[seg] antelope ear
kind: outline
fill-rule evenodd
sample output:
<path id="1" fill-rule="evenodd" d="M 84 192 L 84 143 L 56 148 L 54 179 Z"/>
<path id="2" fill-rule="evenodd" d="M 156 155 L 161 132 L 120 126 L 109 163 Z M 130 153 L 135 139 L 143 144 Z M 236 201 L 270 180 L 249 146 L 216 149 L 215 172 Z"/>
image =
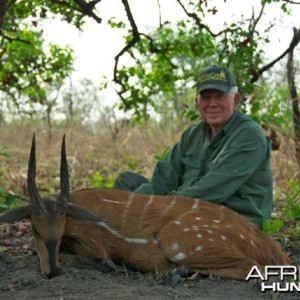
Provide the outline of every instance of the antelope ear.
<path id="1" fill-rule="evenodd" d="M 86 220 L 91 221 L 99 222 L 103 222 L 104 220 L 104 219 L 94 214 L 89 211 L 74 204 L 68 203 L 67 209 L 66 211 L 66 215 L 74 218 Z"/>
<path id="2" fill-rule="evenodd" d="M 24 219 L 27 219 L 31 217 L 31 205 L 25 205 L 27 206 L 22 206 L 20 207 L 4 213 L 0 214 L 0 223 L 12 223 L 16 221 L 20 221 Z"/>

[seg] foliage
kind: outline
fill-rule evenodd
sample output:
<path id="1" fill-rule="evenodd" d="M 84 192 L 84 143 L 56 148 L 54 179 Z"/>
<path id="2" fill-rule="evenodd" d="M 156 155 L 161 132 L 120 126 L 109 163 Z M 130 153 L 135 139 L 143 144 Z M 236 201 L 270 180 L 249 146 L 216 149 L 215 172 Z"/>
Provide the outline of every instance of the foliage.
<path id="1" fill-rule="evenodd" d="M 298 238 L 300 238 L 300 221 L 295 227 L 293 231 L 293 235 Z"/>
<path id="2" fill-rule="evenodd" d="M 6 53 L 6 58 L 2 66 L 0 74 L 0 79 L 3 83 L 1 89 L 12 99 L 15 106 L 18 108 L 20 113 L 26 104 L 32 106 L 35 104 L 45 105 L 49 99 L 52 92 L 57 90 L 62 85 L 63 79 L 67 77 L 72 70 L 72 63 L 73 61 L 71 49 L 62 49 L 55 45 L 49 45 L 49 55 L 43 52 L 43 43 L 39 32 L 25 30 L 18 35 L 22 40 L 21 42 L 17 40 L 11 41 L 6 40 L 3 42 Z M 32 113 L 29 109 L 27 112 Z M 23 99 L 23 106 L 21 102 Z"/>
<path id="3" fill-rule="evenodd" d="M 0 80 L 2 84 L 0 88 L 6 100 L 7 106 L 11 113 L 15 113 L 21 115 L 28 114 L 31 116 L 37 114 L 41 117 L 47 117 L 50 123 L 50 115 L 58 97 L 58 92 L 62 85 L 65 79 L 69 76 L 73 69 L 73 51 L 69 48 L 61 48 L 53 44 L 45 45 L 43 38 L 43 31 L 38 28 L 38 20 L 46 16 L 45 1 L 19 1 L 15 4 L 14 1 L 8 1 L 6 14 L 2 26 L 2 30 L 4 33 L 0 38 L 1 51 L 0 52 L 1 65 L 0 72 Z"/>
<path id="4" fill-rule="evenodd" d="M 278 232 L 284 227 L 284 223 L 282 219 L 278 218 L 277 218 L 273 220 L 269 220 L 265 219 L 263 222 L 263 224 L 262 229 L 265 234 L 269 235 L 273 235 Z"/>
<path id="5" fill-rule="evenodd" d="M 288 219 L 289 220 L 293 221 L 298 220 L 300 221 L 300 200 L 299 202 L 300 196 L 300 184 L 293 179 L 289 181 L 288 182 L 288 191 L 283 193 L 285 196 L 287 200 L 288 207 L 284 208 L 283 211 L 284 214 Z M 298 200 L 299 204 L 297 202 Z"/>
<path id="6" fill-rule="evenodd" d="M 173 113 L 173 121 L 183 112 L 183 116 L 190 118 L 194 120 L 197 116 L 194 109 L 191 109 L 189 104 L 194 100 L 194 94 L 198 70 L 207 65 L 216 64 L 228 65 L 236 75 L 240 91 L 246 97 L 256 92 L 254 83 L 260 76 L 264 58 L 264 49 L 269 43 L 268 34 L 272 26 L 267 27 L 264 31 L 258 32 L 257 25 L 261 18 L 264 8 L 274 1 L 262 2 L 261 14 L 248 19 L 242 16 L 240 21 L 224 23 L 224 29 L 217 33 L 212 32 L 208 25 L 203 22 L 204 18 L 212 13 L 218 15 L 217 6 L 213 10 L 207 9 L 212 1 L 205 1 L 200 3 L 196 1 L 189 1 L 185 8 L 188 18 L 178 21 L 176 25 L 166 22 L 144 34 L 138 35 L 129 28 L 126 38 L 127 45 L 132 44 L 128 51 L 133 60 L 133 64 L 115 69 L 115 76 L 120 87 L 119 93 L 121 100 L 119 107 L 126 110 L 133 110 L 137 119 L 146 118 L 151 109 L 160 113 L 164 112 L 164 117 L 169 110 Z M 287 5 L 281 8 L 284 13 L 288 13 Z M 242 101 L 242 109 L 246 109 L 246 103 Z M 252 102 L 247 102 L 248 108 L 252 106 Z M 113 28 L 118 27 L 115 20 Z M 253 105 L 262 104 L 258 101 Z M 183 2 L 179 3 L 184 7 Z"/>
<path id="7" fill-rule="evenodd" d="M 93 179 L 90 185 L 88 185 L 92 188 L 111 188 L 114 186 L 115 178 L 112 176 L 109 177 L 108 180 L 103 179 L 105 178 L 98 172 L 96 172 L 92 174 L 92 179 Z"/>
<path id="8" fill-rule="evenodd" d="M 287 182 L 287 191 L 283 191 L 284 199 L 286 199 L 286 205 L 282 207 L 281 212 L 282 216 L 277 218 L 273 220 L 265 220 L 263 224 L 263 230 L 267 235 L 272 235 L 280 231 L 284 227 L 291 227 L 292 235 L 295 237 L 300 237 L 300 184 L 296 180 L 292 179 Z"/>
<path id="9" fill-rule="evenodd" d="M 262 83 L 260 87 L 255 87 L 254 93 L 247 103 L 251 102 L 251 106 L 249 112 L 252 118 L 258 123 L 263 124 L 267 124 L 271 125 L 275 128 L 279 129 L 287 135 L 291 137 L 293 133 L 292 110 L 290 103 L 290 97 L 287 85 L 285 82 L 286 73 L 283 70 L 284 67 L 282 65 L 282 69 L 276 72 L 267 72 L 266 77 L 262 79 Z"/>
<path id="10" fill-rule="evenodd" d="M 21 199 L 18 196 L 11 193 L 7 192 L 0 186 L 0 213 L 5 211 L 13 209 L 21 205 L 22 203 Z"/>
<path id="11" fill-rule="evenodd" d="M 74 25 L 78 28 L 81 28 L 84 23 L 82 12 L 80 11 L 80 7 L 75 1 L 71 1 L 72 3 L 72 7 L 68 7 L 68 5 L 62 5 L 58 1 L 30 0 L 14 1 L 16 0 L 6 0 L 6 12 L 3 24 L 2 25 L 3 30 L 6 31 L 14 28 L 16 32 L 19 31 L 22 26 L 22 20 L 27 20 L 34 26 L 38 26 L 39 22 L 44 19 L 51 18 L 55 15 L 64 20 Z"/>
<path id="12" fill-rule="evenodd" d="M 260 11 L 250 17 L 241 16 L 234 23 L 229 17 L 220 32 L 213 32 L 206 20 L 212 17 L 216 20 L 219 16 L 219 3 L 215 1 L 177 1 L 176 5 L 182 9 L 183 17 L 175 24 L 167 20 L 160 19 L 160 24 L 155 28 L 148 28 L 146 33 L 141 32 L 137 26 L 128 1 L 124 0 L 119 5 L 123 5 L 129 22 L 114 16 L 106 16 L 107 24 L 114 30 L 125 32 L 124 47 L 115 58 L 114 81 L 118 88 L 120 109 L 133 112 L 137 120 L 146 119 L 154 111 L 166 117 L 167 121 L 173 121 L 182 116 L 193 119 L 198 116 L 192 107 L 198 70 L 209 64 L 223 64 L 229 66 L 236 74 L 241 92 L 246 96 L 256 92 L 254 83 L 280 59 L 276 60 L 269 64 L 263 65 L 265 59 L 264 50 L 269 46 L 269 32 L 276 23 L 276 19 L 264 26 L 263 19 L 265 8 L 273 6 L 281 9 L 282 14 L 289 14 L 294 4 L 281 0 L 261 1 Z M 100 24 L 103 20 L 98 16 L 102 3 L 98 1 L 82 0 L 61 1 L 25 0 L 21 1 L 5 0 L 3 10 L 0 15 L 0 26 L 2 34 L 0 38 L 0 60 L 5 62 L 4 68 L 0 70 L 1 80 L 5 83 L 3 89 L 11 107 L 17 108 L 19 114 L 26 106 L 26 113 L 38 113 L 41 107 L 45 108 L 44 112 L 48 118 L 55 105 L 58 95 L 54 94 L 72 72 L 72 50 L 50 46 L 49 53 L 45 53 L 41 28 L 44 20 L 57 18 L 82 29 L 87 16 Z M 256 97 L 256 101 L 246 103 L 253 113 L 265 108 L 260 98 Z M 132 58 L 132 65 L 126 66 L 119 63 L 121 56 L 126 54 Z M 101 87 L 106 88 L 110 82 L 104 82 Z"/>
<path id="13" fill-rule="evenodd" d="M 154 159 L 157 161 L 159 161 L 165 158 L 168 154 L 170 150 L 170 148 L 166 148 L 162 153 L 154 155 Z"/>

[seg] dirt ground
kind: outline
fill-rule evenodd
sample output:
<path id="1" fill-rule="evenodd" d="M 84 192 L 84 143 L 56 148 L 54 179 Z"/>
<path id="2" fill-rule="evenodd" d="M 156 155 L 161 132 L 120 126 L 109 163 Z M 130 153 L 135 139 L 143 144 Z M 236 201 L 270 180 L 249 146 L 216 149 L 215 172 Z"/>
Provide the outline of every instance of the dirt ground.
<path id="1" fill-rule="evenodd" d="M 122 272 L 109 271 L 102 264 L 100 260 L 89 258 L 84 258 L 63 253 L 61 256 L 62 274 L 49 280 L 41 274 L 38 257 L 34 250 L 31 236 L 29 223 L 20 223 L 15 225 L 1 225 L 0 230 L 0 299 L 10 300 L 43 299 L 77 299 L 93 300 L 98 299 L 244 299 L 300 299 L 300 292 L 294 292 L 276 294 L 269 291 L 265 293 L 260 292 L 260 282 L 243 282 L 213 278 L 197 278 L 193 280 L 186 279 L 179 282 L 176 286 L 172 286 L 168 277 L 161 278 L 154 274 L 143 274 L 129 270 L 124 267 Z M 299 246 L 295 245 L 292 251 L 292 261 L 299 265 L 300 260 Z"/>

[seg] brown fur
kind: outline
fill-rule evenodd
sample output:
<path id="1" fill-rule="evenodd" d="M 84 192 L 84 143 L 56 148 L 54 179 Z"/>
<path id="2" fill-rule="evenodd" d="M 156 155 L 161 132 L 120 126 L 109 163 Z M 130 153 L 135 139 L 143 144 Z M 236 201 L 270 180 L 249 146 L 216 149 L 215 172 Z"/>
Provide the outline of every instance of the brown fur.
<path id="1" fill-rule="evenodd" d="M 191 268 L 195 271 L 213 274 L 227 278 L 244 279 L 253 265 L 260 267 L 267 265 L 277 265 L 290 264 L 287 256 L 272 239 L 264 235 L 257 227 L 244 217 L 223 206 L 207 202 L 183 197 L 139 195 L 117 190 L 99 189 L 74 191 L 70 196 L 70 202 L 82 207 L 105 219 L 105 223 L 116 233 L 112 233 L 109 229 L 91 222 L 68 218 L 64 235 L 80 242 L 75 247 L 75 252 L 85 255 L 122 262 L 135 269 L 147 272 L 168 272 L 173 265 L 183 265 Z M 135 242 L 127 242 L 125 238 L 146 240 L 146 244 Z M 177 261 L 174 256 L 179 253 L 183 253 L 187 256 Z"/>

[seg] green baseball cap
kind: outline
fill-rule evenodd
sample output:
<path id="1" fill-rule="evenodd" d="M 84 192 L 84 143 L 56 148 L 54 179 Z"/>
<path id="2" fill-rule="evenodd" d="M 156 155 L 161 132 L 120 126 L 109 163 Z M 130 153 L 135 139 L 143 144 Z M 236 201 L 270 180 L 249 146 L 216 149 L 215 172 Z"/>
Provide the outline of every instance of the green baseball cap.
<path id="1" fill-rule="evenodd" d="M 236 86 L 236 82 L 235 78 L 232 73 L 229 69 L 223 66 L 214 66 L 206 68 L 204 70 L 199 73 L 198 81 L 197 86 L 197 94 L 202 91 L 208 89 L 212 89 L 219 90 L 226 93 L 230 91 L 232 87 Z"/>

